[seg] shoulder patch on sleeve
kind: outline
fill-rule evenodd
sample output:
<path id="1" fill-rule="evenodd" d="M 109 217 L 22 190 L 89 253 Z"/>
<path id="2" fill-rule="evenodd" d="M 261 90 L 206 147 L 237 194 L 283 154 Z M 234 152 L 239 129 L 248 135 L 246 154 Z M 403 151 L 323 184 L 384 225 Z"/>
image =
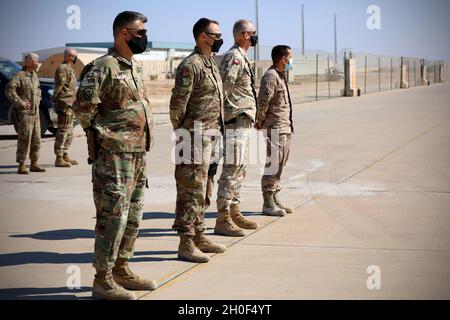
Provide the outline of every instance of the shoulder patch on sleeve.
<path id="1" fill-rule="evenodd" d="M 83 91 L 83 95 L 84 99 L 88 100 L 86 101 L 91 101 L 93 97 L 93 88 L 84 88 Z"/>
<path id="2" fill-rule="evenodd" d="M 190 70 L 188 68 L 184 68 L 182 71 L 181 75 L 184 77 L 190 76 Z"/>
<path id="3" fill-rule="evenodd" d="M 234 65 L 240 65 L 241 64 L 240 60 L 236 59 L 234 59 L 233 62 Z"/>

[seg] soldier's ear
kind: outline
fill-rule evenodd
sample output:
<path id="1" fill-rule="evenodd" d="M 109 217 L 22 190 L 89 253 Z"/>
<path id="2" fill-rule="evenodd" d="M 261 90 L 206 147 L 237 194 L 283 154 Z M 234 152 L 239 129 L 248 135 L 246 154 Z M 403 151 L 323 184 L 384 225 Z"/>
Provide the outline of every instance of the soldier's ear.
<path id="1" fill-rule="evenodd" d="M 204 41 L 207 40 L 208 37 L 206 33 L 204 32 L 200 34 L 200 40 Z"/>
<path id="2" fill-rule="evenodd" d="M 125 39 L 126 39 L 129 33 L 128 32 L 126 28 L 122 28 L 120 32 L 120 35 Z"/>

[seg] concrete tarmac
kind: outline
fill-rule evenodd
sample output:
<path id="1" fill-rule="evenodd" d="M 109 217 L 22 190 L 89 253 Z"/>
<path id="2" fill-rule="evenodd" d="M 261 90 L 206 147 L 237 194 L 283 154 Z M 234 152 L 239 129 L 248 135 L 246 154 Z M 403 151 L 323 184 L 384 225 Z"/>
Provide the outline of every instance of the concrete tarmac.
<path id="1" fill-rule="evenodd" d="M 138 292 L 140 299 L 439 299 L 450 299 L 450 83 L 372 94 L 357 98 L 341 98 L 294 106 L 295 135 L 288 164 L 284 173 L 282 200 L 296 207 L 295 213 L 282 218 L 261 217 L 262 197 L 260 192 L 261 164 L 251 164 L 242 194 L 242 210 L 262 226 L 241 239 L 212 236 L 216 214 L 215 203 L 207 214 L 207 233 L 211 240 L 228 245 L 226 253 L 214 255 L 209 263 L 200 265 L 177 260 L 178 237 L 171 227 L 173 222 L 176 196 L 170 122 L 167 113 L 156 113 L 156 144 L 148 156 L 148 171 L 150 190 L 146 193 L 144 218 L 131 267 L 138 274 L 157 280 L 162 285 L 153 292 Z M 77 127 L 71 154 L 81 165 L 68 169 L 54 168 L 53 137 L 43 138 L 40 161 L 48 171 L 42 174 L 18 175 L 15 161 L 16 137 L 12 128 L 2 126 L 0 134 L 0 299 L 89 299 L 94 272 L 91 264 L 94 241 L 95 210 L 92 198 L 91 167 L 86 164 L 87 148 L 81 127 Z"/>

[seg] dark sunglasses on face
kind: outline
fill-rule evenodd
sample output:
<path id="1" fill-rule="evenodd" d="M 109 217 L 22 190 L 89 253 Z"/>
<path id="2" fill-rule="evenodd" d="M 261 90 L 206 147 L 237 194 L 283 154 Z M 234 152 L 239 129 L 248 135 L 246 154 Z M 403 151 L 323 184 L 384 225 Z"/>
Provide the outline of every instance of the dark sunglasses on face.
<path id="1" fill-rule="evenodd" d="M 210 36 L 215 36 L 210 38 L 212 38 L 221 39 L 222 35 L 222 33 L 215 33 L 205 32 L 206 34 Z"/>
<path id="2" fill-rule="evenodd" d="M 142 36 L 146 36 L 147 34 L 147 29 L 138 29 L 130 28 L 126 28 L 127 31 L 135 31 L 138 35 Z"/>
<path id="3" fill-rule="evenodd" d="M 245 31 L 240 34 L 250 33 L 248 34 L 252 35 L 256 35 L 256 31 Z"/>

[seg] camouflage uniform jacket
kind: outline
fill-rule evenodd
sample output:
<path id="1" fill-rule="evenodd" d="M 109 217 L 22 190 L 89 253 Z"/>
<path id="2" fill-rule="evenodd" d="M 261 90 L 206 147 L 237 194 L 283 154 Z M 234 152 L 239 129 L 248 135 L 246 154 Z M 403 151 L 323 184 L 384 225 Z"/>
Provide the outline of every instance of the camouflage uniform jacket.
<path id="1" fill-rule="evenodd" d="M 293 133 L 294 131 L 292 117 L 292 105 L 288 86 L 284 72 L 279 72 L 273 65 L 265 74 L 262 79 L 258 100 L 259 104 L 258 110 L 257 121 L 260 127 L 264 129 L 279 129 L 281 133 Z"/>
<path id="2" fill-rule="evenodd" d="M 76 99 L 77 87 L 77 81 L 75 73 L 73 68 L 67 63 L 62 63 L 57 69 L 55 73 L 55 88 L 53 96 L 53 101 L 57 103 L 63 103 L 66 105 L 72 106 Z"/>
<path id="3" fill-rule="evenodd" d="M 257 98 L 255 88 L 255 84 L 254 75 L 246 55 L 242 49 L 238 45 L 234 45 L 225 55 L 222 61 L 220 69 L 221 74 L 224 87 L 224 99 L 225 121 L 227 122 L 244 113 L 249 116 L 255 122 L 255 118 L 257 106 Z"/>
<path id="4" fill-rule="evenodd" d="M 145 89 L 142 68 L 135 60 L 129 61 L 119 55 L 115 49 L 110 49 L 108 54 L 93 61 L 84 68 L 80 77 L 81 82 L 77 94 L 77 100 L 74 105 L 73 109 L 83 128 L 93 127 L 96 132 L 102 147 L 112 152 L 123 152 L 127 153 L 148 151 L 153 141 L 153 116 Z"/>
<path id="5" fill-rule="evenodd" d="M 39 113 L 39 107 L 41 99 L 41 92 L 39 79 L 36 71 L 28 72 L 23 69 L 15 75 L 7 85 L 5 89 L 5 94 L 12 103 L 14 108 L 24 113 L 32 115 Z M 31 108 L 28 110 L 23 107 L 24 100 L 28 100 L 31 104 Z"/>
<path id="6" fill-rule="evenodd" d="M 201 122 L 202 126 L 202 130 L 217 129 L 223 130 L 223 87 L 222 82 L 218 68 L 212 56 L 206 56 L 201 54 L 199 49 L 195 48 L 194 52 L 183 60 L 178 68 L 176 77 L 175 86 L 172 91 L 172 95 L 170 103 L 170 118 L 174 129 L 182 128 L 193 131 L 195 122 Z"/>

